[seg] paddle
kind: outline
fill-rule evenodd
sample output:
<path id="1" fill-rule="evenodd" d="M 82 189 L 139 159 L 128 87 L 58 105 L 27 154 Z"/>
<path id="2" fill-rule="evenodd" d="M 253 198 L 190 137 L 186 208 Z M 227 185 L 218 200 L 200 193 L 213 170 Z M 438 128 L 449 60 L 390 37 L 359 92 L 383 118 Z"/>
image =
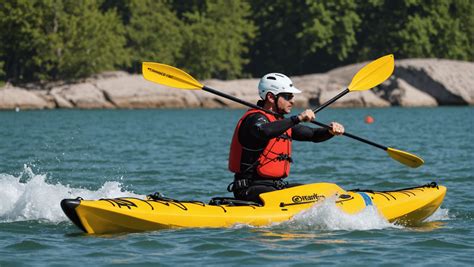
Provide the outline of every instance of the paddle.
<path id="1" fill-rule="evenodd" d="M 282 116 L 274 112 L 232 96 L 228 95 L 216 90 L 203 85 L 187 73 L 181 70 L 168 65 L 151 62 L 143 62 L 142 67 L 142 71 L 144 78 L 150 81 L 167 86 L 176 88 L 192 90 L 203 90 L 220 96 L 239 103 L 252 108 L 258 109 L 276 116 Z M 422 159 L 410 153 L 395 149 L 386 147 L 345 132 L 344 135 L 357 140 L 384 150 L 388 153 L 390 157 L 405 165 L 415 168 L 420 166 L 424 163 Z M 329 126 L 319 122 L 313 121 L 311 122 L 315 124 L 324 127 L 329 128 Z M 362 82 L 360 81 L 355 83 L 358 85 Z M 357 88 L 364 88 L 362 87 L 354 87 Z M 370 75 L 370 73 L 365 75 Z"/>
<path id="2" fill-rule="evenodd" d="M 425 163 L 421 158 L 413 154 L 407 152 L 392 148 L 381 145 L 354 135 L 344 131 L 343 135 L 362 142 L 368 144 L 386 151 L 389 156 L 399 162 L 410 167 L 415 168 L 420 166 Z M 315 124 L 325 128 L 330 129 L 330 126 L 320 122 L 316 121 L 311 122 Z"/>
<path id="3" fill-rule="evenodd" d="M 191 76 L 185 72 L 181 70 L 171 66 L 165 64 L 150 62 L 143 62 L 142 67 L 142 73 L 145 79 L 160 84 L 167 86 L 181 89 L 196 90 L 203 90 L 239 103 L 249 107 L 261 110 L 271 114 L 278 117 L 281 117 L 281 115 L 277 113 L 267 110 L 261 107 L 230 95 L 225 94 L 221 92 L 201 84 L 195 79 Z"/>
<path id="4" fill-rule="evenodd" d="M 393 72 L 394 68 L 394 56 L 390 54 L 379 58 L 366 65 L 360 70 L 356 74 L 353 78 L 349 86 L 343 91 L 333 98 L 326 102 L 316 109 L 313 110 L 314 114 L 318 112 L 334 102 L 346 94 L 353 91 L 361 91 L 368 90 L 378 85 L 383 82 L 391 76 Z"/>

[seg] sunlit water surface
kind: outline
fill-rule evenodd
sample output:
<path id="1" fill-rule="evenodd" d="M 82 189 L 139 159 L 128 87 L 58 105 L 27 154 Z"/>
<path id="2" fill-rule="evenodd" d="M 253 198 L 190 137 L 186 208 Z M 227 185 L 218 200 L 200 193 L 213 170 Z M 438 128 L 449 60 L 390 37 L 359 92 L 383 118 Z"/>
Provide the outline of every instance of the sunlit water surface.
<path id="1" fill-rule="evenodd" d="M 474 188 L 474 107 L 447 108 L 329 109 L 318 114 L 318 120 L 325 122 L 336 121 L 343 123 L 349 132 L 390 147 L 400 149 L 420 156 L 426 161 L 422 167 L 415 169 L 408 168 L 391 159 L 384 151 L 344 137 L 338 137 L 320 144 L 298 142 L 294 144 L 294 162 L 290 181 L 302 183 L 333 182 L 344 188 L 366 188 L 385 190 L 424 184 L 433 181 L 448 187 L 448 193 L 441 208 L 419 227 L 404 227 L 388 223 L 373 209 L 368 208 L 359 214 L 351 216 L 341 213 L 330 201 L 316 206 L 285 223 L 259 228 L 241 225 L 226 229 L 178 229 L 139 233 L 97 236 L 83 234 L 63 214 L 59 205 L 60 199 L 80 196 L 89 199 L 125 196 L 141 197 L 156 190 L 171 198 L 206 201 L 215 196 L 231 196 L 225 189 L 233 177 L 227 170 L 228 149 L 235 124 L 243 110 L 108 110 L 74 111 L 68 110 L 0 112 L 0 266 L 39 265 L 58 266 L 133 265 L 142 266 L 148 264 L 169 266 L 178 265 L 218 266 L 223 265 L 350 265 L 473 265 L 474 246 L 473 205 L 471 193 Z M 363 118 L 370 114 L 376 121 L 366 125 Z"/>

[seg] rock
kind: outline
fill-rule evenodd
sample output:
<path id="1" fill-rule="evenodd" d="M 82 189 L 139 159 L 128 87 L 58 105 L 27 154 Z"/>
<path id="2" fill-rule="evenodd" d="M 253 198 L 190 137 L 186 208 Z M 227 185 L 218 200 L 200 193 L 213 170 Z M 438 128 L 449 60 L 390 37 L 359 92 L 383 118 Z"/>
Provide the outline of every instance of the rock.
<path id="1" fill-rule="evenodd" d="M 433 97 L 439 105 L 474 105 L 474 63 L 461 61 L 438 59 L 405 59 L 396 62 L 396 68 L 394 72 L 394 76 L 405 81 L 409 85 Z"/>
<path id="2" fill-rule="evenodd" d="M 50 103 L 49 103 L 44 99 L 34 93 L 20 88 L 12 87 L 8 87 L 0 89 L 0 109 L 13 109 L 17 108 L 24 109 L 45 109 L 50 107 Z"/>
<path id="3" fill-rule="evenodd" d="M 326 88 L 328 83 L 329 77 L 327 74 L 309 74 L 311 75 L 306 75 L 294 77 L 291 78 L 295 86 L 302 91 L 301 96 L 297 96 L 294 104 L 298 107 L 309 108 L 309 107 L 314 108 L 321 104 L 320 97 L 321 99 L 321 94 Z"/>
<path id="4" fill-rule="evenodd" d="M 140 75 L 128 75 L 97 81 L 96 84 L 97 88 L 101 90 L 109 101 L 117 108 L 127 108 L 131 109 L 136 108 L 188 108 L 199 107 L 202 105 L 194 93 L 190 90 L 178 89 L 166 87 L 147 81 Z"/>
<path id="5" fill-rule="evenodd" d="M 260 98 L 258 94 L 258 90 L 257 88 L 259 79 L 243 79 L 226 81 L 211 79 L 213 80 L 207 80 L 202 83 L 211 88 L 221 92 L 238 98 L 253 104 L 256 104 Z M 240 103 L 235 102 L 205 91 L 199 92 L 196 91 L 196 94 L 201 102 L 203 107 L 210 108 L 220 108 L 224 107 L 235 108 L 248 108 Z"/>
<path id="6" fill-rule="evenodd" d="M 53 99 L 55 103 L 58 108 L 63 108 L 67 109 L 70 108 L 74 108 L 74 107 L 73 103 L 72 103 L 63 97 L 61 93 L 62 92 L 62 88 L 54 88 L 49 92 Z"/>
<path id="7" fill-rule="evenodd" d="M 258 84 L 260 80 L 258 77 L 254 79 L 245 79 L 225 81 L 219 80 L 207 80 L 202 82 L 207 86 L 224 93 L 254 104 L 260 99 L 258 92 Z M 295 96 L 295 107 L 306 108 L 311 105 L 318 105 L 319 96 L 320 92 L 325 86 L 327 82 L 327 75 L 323 74 L 312 74 L 303 76 L 289 77 L 292 79 L 294 86 L 302 91 L 302 94 Z M 206 95 L 199 95 L 200 100 L 203 101 L 203 107 L 219 107 L 242 108 L 247 108 L 239 103 L 205 92 L 202 93 Z"/>
<path id="8" fill-rule="evenodd" d="M 355 74 L 369 62 L 360 63 L 351 65 L 334 69 L 327 73 L 329 77 L 326 89 L 321 91 L 320 98 L 320 104 L 326 102 L 340 93 L 349 86 Z M 350 92 L 332 104 L 331 107 L 387 107 L 391 104 L 377 95 L 371 90 L 364 91 Z"/>
<path id="9" fill-rule="evenodd" d="M 52 89 L 51 94 L 56 101 L 58 107 L 68 108 L 72 106 L 76 108 L 85 109 L 113 108 L 114 108 L 114 105 L 108 101 L 102 92 L 96 88 L 93 84 L 87 83 L 81 83 L 79 84 L 75 84 L 58 87 Z M 71 105 L 67 104 L 68 101 Z"/>
<path id="10" fill-rule="evenodd" d="M 414 107 L 432 107 L 438 105 L 436 99 L 424 92 L 417 89 L 409 84 L 405 80 L 398 78 L 393 78 L 383 84 L 383 90 L 378 90 L 379 96 L 386 100 L 395 106 Z"/>
<path id="11" fill-rule="evenodd" d="M 43 99 L 47 102 L 47 107 L 45 108 L 52 109 L 57 107 L 54 97 L 51 95 L 50 95 L 48 90 L 32 90 L 34 91 L 29 91 L 32 93 Z"/>
<path id="12" fill-rule="evenodd" d="M 52 108 L 131 108 L 247 108 L 241 104 L 202 90 L 189 90 L 169 88 L 147 81 L 140 75 L 131 75 L 122 71 L 100 73 L 73 85 L 60 81 L 44 84 L 25 84 L 27 90 L 6 85 L 0 92 L 0 109 L 25 108 L 37 109 Z M 360 92 L 351 92 L 335 102 L 330 107 L 356 107 L 421 106 L 452 105 L 474 105 L 474 63 L 452 60 L 430 59 L 406 59 L 396 61 L 395 69 L 391 78 L 374 89 Z M 295 86 L 304 92 L 295 98 L 295 107 L 304 108 L 315 108 L 342 92 L 350 83 L 353 77 L 368 61 L 334 69 L 326 73 L 291 77 Z M 256 103 L 260 98 L 257 92 L 259 78 L 224 81 L 212 79 L 201 82 L 206 86 L 251 103 Z"/>

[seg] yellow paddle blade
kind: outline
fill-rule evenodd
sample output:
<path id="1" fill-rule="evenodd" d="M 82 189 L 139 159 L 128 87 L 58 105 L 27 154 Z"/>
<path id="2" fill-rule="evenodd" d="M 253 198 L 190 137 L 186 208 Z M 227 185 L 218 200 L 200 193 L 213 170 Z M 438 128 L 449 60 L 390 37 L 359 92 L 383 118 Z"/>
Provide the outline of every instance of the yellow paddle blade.
<path id="1" fill-rule="evenodd" d="M 143 62 L 142 67 L 142 74 L 145 79 L 153 82 L 167 86 L 176 88 L 185 89 L 198 90 L 203 88 L 203 85 L 201 84 L 190 75 L 182 70 L 176 68 L 165 64 L 150 62 Z"/>
<path id="2" fill-rule="evenodd" d="M 422 159 L 417 156 L 404 151 L 399 150 L 391 148 L 387 148 L 387 150 L 386 150 L 390 157 L 398 161 L 403 164 L 413 168 L 416 168 L 424 164 L 424 163 L 423 159 Z"/>
<path id="3" fill-rule="evenodd" d="M 367 65 L 362 68 L 353 78 L 350 85 L 347 88 L 351 91 L 356 91 L 367 90 L 372 88 L 380 84 L 390 77 L 393 72 L 394 68 L 394 58 L 393 54 L 390 54 L 373 61 Z"/>

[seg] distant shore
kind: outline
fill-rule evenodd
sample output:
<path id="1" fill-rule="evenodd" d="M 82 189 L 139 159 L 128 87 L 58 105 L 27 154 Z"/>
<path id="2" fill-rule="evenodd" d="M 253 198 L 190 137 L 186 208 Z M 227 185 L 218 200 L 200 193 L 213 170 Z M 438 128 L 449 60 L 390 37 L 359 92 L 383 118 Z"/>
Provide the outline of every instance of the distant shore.
<path id="1" fill-rule="evenodd" d="M 73 84 L 58 83 L 47 85 L 30 85 L 26 88 L 17 87 L 7 84 L 0 88 L 0 110 L 31 109 L 131 109 L 158 108 L 243 108 L 239 104 L 199 90 L 183 90 L 164 87 L 147 81 L 140 75 L 123 72 L 106 72 Z M 474 105 L 474 62 L 437 59 L 406 59 L 396 61 L 395 73 L 385 82 L 373 90 L 351 93 L 334 103 L 331 107 L 388 107 L 392 106 L 415 107 L 430 107 L 448 105 Z M 296 98 L 296 107 L 314 107 L 330 99 L 344 89 L 350 82 L 353 76 L 365 63 L 358 63 L 334 69 L 325 73 L 291 77 L 295 86 L 304 92 Z M 219 80 L 206 80 L 201 83 L 215 89 L 253 103 L 258 100 L 257 87 L 259 78 L 223 81 Z"/>

